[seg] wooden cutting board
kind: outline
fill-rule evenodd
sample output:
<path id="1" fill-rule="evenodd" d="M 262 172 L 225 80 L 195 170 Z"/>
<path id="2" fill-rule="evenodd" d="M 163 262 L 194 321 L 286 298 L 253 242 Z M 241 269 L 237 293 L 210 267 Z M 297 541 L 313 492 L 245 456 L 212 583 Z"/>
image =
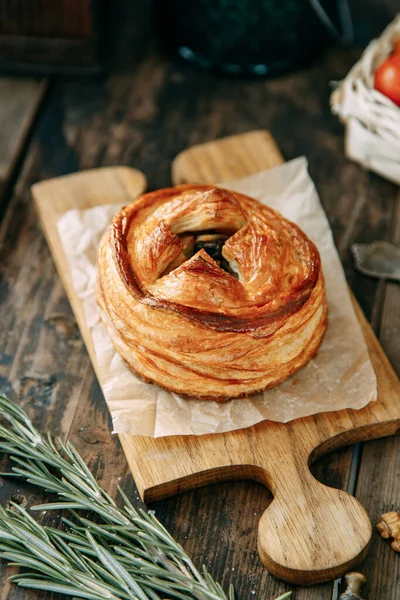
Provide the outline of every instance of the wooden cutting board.
<path id="1" fill-rule="evenodd" d="M 361 441 L 391 435 L 400 431 L 400 383 L 357 303 L 353 301 L 366 340 L 378 381 L 378 400 L 360 411 L 348 410 L 321 414 L 284 424 L 267 421 L 246 429 L 222 434 L 201 436 L 179 436 L 157 439 L 128 435 L 119 436 L 142 499 L 151 501 L 214 482 L 242 479 L 256 480 L 266 485 L 274 493 L 274 499 L 261 518 L 259 525 L 258 547 L 262 561 L 273 574 L 287 581 L 302 584 L 310 584 L 335 578 L 356 567 L 366 555 L 371 535 L 371 524 L 365 510 L 357 500 L 345 492 L 324 486 L 311 475 L 308 465 L 319 456 L 339 447 Z M 32 188 L 42 226 L 95 368 L 97 368 L 90 332 L 84 323 L 82 307 L 71 285 L 67 262 L 57 233 L 56 222 L 60 215 L 69 209 L 90 207 L 100 203 L 127 202 L 145 189 L 145 180 L 141 172 L 121 167 L 91 171 L 39 183 Z M 237 178 L 280 164 L 283 160 L 275 143 L 266 131 L 256 131 L 190 148 L 177 157 L 172 168 L 174 183 L 191 182 L 210 183 Z"/>

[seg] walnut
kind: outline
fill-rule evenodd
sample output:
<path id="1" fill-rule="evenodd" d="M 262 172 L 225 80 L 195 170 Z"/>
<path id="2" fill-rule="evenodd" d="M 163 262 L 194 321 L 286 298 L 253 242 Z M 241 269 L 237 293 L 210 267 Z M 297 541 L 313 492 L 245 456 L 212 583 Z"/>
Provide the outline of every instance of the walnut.
<path id="1" fill-rule="evenodd" d="M 400 513 L 394 512 L 389 512 L 381 515 L 381 523 L 378 523 L 376 527 L 382 537 L 386 539 L 391 538 L 395 538 L 391 544 L 391 548 L 396 551 L 400 553 Z"/>

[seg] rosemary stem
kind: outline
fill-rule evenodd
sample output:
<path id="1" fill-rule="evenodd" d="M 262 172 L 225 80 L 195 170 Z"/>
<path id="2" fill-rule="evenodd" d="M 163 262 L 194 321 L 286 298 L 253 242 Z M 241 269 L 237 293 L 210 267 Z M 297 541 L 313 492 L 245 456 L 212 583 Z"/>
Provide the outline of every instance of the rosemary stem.
<path id="1" fill-rule="evenodd" d="M 24 508 L 13 503 L 6 509 L 0 508 L 0 557 L 23 570 L 10 579 L 20 586 L 56 592 L 90 600 L 161 600 L 165 598 L 180 600 L 234 600 L 233 587 L 226 596 L 221 586 L 211 578 L 204 566 L 202 572 L 198 570 L 183 549 L 153 515 L 134 508 L 123 490 L 118 489 L 124 505 L 121 509 L 100 486 L 72 444 L 54 440 L 50 434 L 44 437 L 37 431 L 24 411 L 5 396 L 0 394 L 0 415 L 9 422 L 10 428 L 0 425 L 0 452 L 9 454 L 13 462 L 10 475 L 23 479 L 57 496 L 58 501 L 34 506 L 32 510 L 67 510 L 73 519 L 60 518 L 64 530 L 39 525 Z M 82 516 L 79 511 L 85 511 L 95 517 Z"/>

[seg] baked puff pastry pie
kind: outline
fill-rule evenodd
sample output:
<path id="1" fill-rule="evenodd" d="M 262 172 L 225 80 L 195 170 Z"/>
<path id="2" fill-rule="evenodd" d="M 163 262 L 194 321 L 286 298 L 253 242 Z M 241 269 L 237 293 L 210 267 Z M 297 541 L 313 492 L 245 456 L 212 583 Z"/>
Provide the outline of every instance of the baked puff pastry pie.
<path id="1" fill-rule="evenodd" d="M 117 214 L 102 239 L 99 252 L 97 297 L 104 323 L 116 349 L 131 369 L 148 381 L 185 396 L 220 401 L 254 394 L 281 382 L 304 366 L 317 353 L 327 325 L 327 309 L 320 257 L 316 247 L 299 228 L 275 211 L 244 195 L 211 186 L 183 185 L 144 194 Z"/>

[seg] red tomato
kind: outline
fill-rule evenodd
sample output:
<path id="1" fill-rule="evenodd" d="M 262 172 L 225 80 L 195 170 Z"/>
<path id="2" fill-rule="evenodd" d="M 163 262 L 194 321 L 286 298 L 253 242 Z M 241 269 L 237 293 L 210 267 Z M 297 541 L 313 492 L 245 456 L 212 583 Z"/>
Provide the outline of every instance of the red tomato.
<path id="1" fill-rule="evenodd" d="M 375 89 L 382 93 L 400 107 L 400 53 L 392 55 L 381 64 L 377 69 L 375 73 L 374 85 Z"/>

